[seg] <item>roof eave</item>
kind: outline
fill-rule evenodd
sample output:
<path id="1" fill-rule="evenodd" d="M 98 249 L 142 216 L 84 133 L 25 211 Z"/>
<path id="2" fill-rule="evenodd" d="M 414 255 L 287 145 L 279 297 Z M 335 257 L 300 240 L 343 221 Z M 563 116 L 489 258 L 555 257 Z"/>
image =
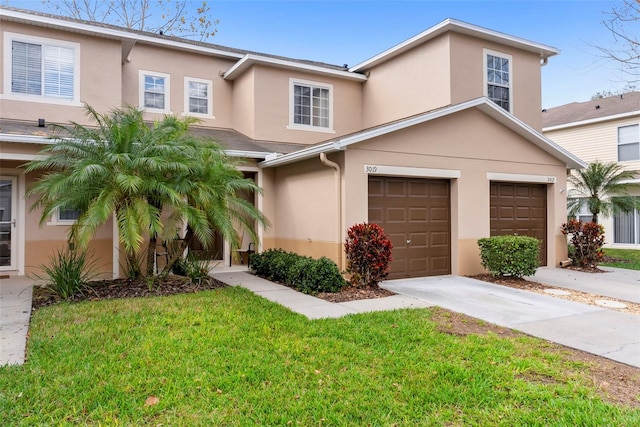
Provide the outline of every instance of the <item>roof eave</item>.
<path id="1" fill-rule="evenodd" d="M 616 120 L 623 119 L 636 116 L 640 116 L 640 110 L 636 110 L 634 111 L 606 116 L 584 120 L 577 121 L 571 122 L 550 126 L 545 127 L 541 130 L 544 132 L 547 132 L 559 130 L 581 126 Z"/>
<path id="2" fill-rule="evenodd" d="M 555 55 L 559 54 L 559 50 L 553 47 L 495 31 L 453 19 L 448 18 L 443 21 L 415 36 L 402 42 L 367 60 L 350 68 L 349 71 L 356 72 L 365 71 L 402 53 L 426 41 L 434 38 L 449 31 L 456 32 L 482 38 L 488 40 L 529 51 L 538 53 L 541 59 L 545 59 Z"/>
<path id="3" fill-rule="evenodd" d="M 35 15 L 17 11 L 5 9 L 0 7 L 0 17 L 6 17 L 18 22 L 38 24 L 46 27 L 105 37 L 125 41 L 126 48 L 130 50 L 132 43 L 139 42 L 143 42 L 173 48 L 198 52 L 227 58 L 238 59 L 242 58 L 245 54 L 191 44 L 174 40 L 169 40 L 121 30 L 90 25 L 79 22 L 72 22 L 58 19 L 48 16 Z M 123 52 L 123 59 L 127 57 Z"/>
<path id="4" fill-rule="evenodd" d="M 252 54 L 246 54 L 228 70 L 224 73 L 223 78 L 226 80 L 234 80 L 240 76 L 254 65 L 261 64 L 273 67 L 307 72 L 315 74 L 329 75 L 345 79 L 359 81 L 366 81 L 367 77 L 362 74 L 328 68 L 323 67 L 316 65 L 300 63 L 298 62 Z"/>

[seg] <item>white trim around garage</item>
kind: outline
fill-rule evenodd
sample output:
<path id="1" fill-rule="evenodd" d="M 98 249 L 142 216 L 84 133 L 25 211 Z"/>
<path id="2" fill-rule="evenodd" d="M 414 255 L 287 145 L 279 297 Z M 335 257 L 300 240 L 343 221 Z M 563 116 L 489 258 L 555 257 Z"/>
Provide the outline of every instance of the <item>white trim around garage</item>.
<path id="1" fill-rule="evenodd" d="M 557 182 L 557 178 L 554 176 L 536 175 L 522 174 L 500 173 L 493 173 L 489 172 L 487 175 L 487 179 L 491 181 L 512 182 L 529 183 L 550 184 L 554 184 Z"/>
<path id="2" fill-rule="evenodd" d="M 407 177 L 437 178 L 452 179 L 461 178 L 461 170 L 435 169 L 427 168 L 409 167 L 378 165 L 372 165 L 364 164 L 364 173 L 371 175 L 396 176 Z"/>

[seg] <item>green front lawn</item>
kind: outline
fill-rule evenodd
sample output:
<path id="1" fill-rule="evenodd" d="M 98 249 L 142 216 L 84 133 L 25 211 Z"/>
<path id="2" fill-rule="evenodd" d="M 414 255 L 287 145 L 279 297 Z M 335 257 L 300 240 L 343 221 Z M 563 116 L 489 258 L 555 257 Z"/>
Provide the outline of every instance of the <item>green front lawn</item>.
<path id="1" fill-rule="evenodd" d="M 267 426 L 362 426 L 470 425 L 475 426 L 561 426 L 640 425 L 640 411 L 602 402 L 589 375 L 589 365 L 571 361 L 544 341 L 525 336 L 509 337 L 494 334 L 461 336 L 439 332 L 431 318 L 433 310 L 405 310 L 356 315 L 338 319 L 311 321 L 237 287 L 161 298 L 117 300 L 59 305 L 37 310 L 32 319 L 27 363 L 21 367 L 0 367 L 0 426 L 62 425 Z M 158 399 L 156 404 L 144 405 L 151 396 Z"/>
<path id="2" fill-rule="evenodd" d="M 626 249 L 616 249 L 606 248 L 604 250 L 605 256 L 610 257 L 615 259 L 615 261 L 603 263 L 600 265 L 628 269 L 636 270 L 640 270 L 640 250 Z"/>

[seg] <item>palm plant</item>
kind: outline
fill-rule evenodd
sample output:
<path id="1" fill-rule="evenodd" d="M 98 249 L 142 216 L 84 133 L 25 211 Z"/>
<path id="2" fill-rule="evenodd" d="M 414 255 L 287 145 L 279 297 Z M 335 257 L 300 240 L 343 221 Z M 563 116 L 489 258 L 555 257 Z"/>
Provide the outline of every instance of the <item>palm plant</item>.
<path id="1" fill-rule="evenodd" d="M 576 171 L 568 177 L 567 181 L 573 187 L 569 192 L 568 210 L 570 216 L 575 216 L 585 204 L 593 215 L 592 221 L 598 223 L 599 215 L 608 216 L 630 212 L 640 207 L 640 199 L 629 194 L 630 189 L 638 185 L 631 182 L 638 175 L 638 171 L 626 170 L 617 163 L 605 163 L 597 161 L 589 164 L 587 168 Z"/>
<path id="2" fill-rule="evenodd" d="M 174 236 L 178 221 L 184 221 L 205 246 L 211 242 L 212 226 L 219 226 L 211 218 L 235 218 L 235 212 L 227 208 L 236 204 L 234 191 L 221 192 L 221 188 L 247 185 L 237 171 L 233 174 L 226 171 L 225 167 L 236 170 L 217 144 L 192 138 L 188 133 L 188 127 L 195 120 L 166 117 L 150 126 L 144 122 L 141 111 L 133 107 L 113 110 L 108 114 L 101 114 L 86 105 L 87 115 L 97 124 L 93 128 L 74 123 L 70 126 L 58 126 L 61 136 L 55 137 L 55 143 L 43 150 L 44 158 L 32 161 L 26 167 L 26 171 L 45 170 L 44 174 L 29 191 L 28 195 L 38 195 L 32 209 L 42 208 L 41 225 L 58 209 L 70 208 L 79 209 L 82 213 L 70 230 L 69 240 L 80 248 L 86 248 L 97 229 L 115 215 L 120 241 L 130 262 L 138 262 L 144 241 L 148 237 L 147 272 L 152 274 L 156 240 L 167 235 Z M 253 220 L 247 223 L 252 230 L 257 222 L 265 222 L 259 211 L 252 206 L 243 212 Z M 209 151 L 216 154 L 223 165 L 208 164 L 202 156 Z M 234 243 L 238 240 L 234 230 L 224 229 L 222 234 Z M 216 188 L 207 187 L 217 179 L 222 185 Z M 171 234 L 164 232 L 168 217 Z M 217 196 L 223 202 L 213 203 Z M 189 192 L 199 190 L 195 196 Z"/>

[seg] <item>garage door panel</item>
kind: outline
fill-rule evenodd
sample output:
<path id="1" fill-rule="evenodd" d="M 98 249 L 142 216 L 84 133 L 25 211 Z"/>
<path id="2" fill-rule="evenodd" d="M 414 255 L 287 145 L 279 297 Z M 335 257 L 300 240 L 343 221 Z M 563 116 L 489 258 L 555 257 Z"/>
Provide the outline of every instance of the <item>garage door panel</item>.
<path id="1" fill-rule="evenodd" d="M 408 197 L 424 197 L 428 196 L 428 187 L 425 182 L 415 181 L 408 182 Z"/>
<path id="2" fill-rule="evenodd" d="M 541 184 L 508 183 L 492 182 L 490 186 L 490 235 L 519 235 L 535 237 L 541 241 L 540 256 L 540 265 L 546 265 L 546 234 L 547 226 L 546 217 L 547 213 L 546 204 L 546 185 Z"/>
<path id="3" fill-rule="evenodd" d="M 400 197 L 405 198 L 407 194 L 406 183 L 405 181 L 393 180 L 387 180 L 385 183 L 385 190 L 384 197 Z"/>
<path id="4" fill-rule="evenodd" d="M 449 232 L 430 232 L 429 235 L 429 246 L 433 248 L 434 247 L 447 247 L 450 245 Z"/>
<path id="5" fill-rule="evenodd" d="M 499 206 L 498 209 L 498 219 L 503 220 L 507 220 L 515 218 L 515 207 L 513 206 Z"/>
<path id="6" fill-rule="evenodd" d="M 395 222 L 406 223 L 407 218 L 406 217 L 406 210 L 399 208 L 388 208 L 384 219 L 387 223 L 391 222 Z"/>
<path id="7" fill-rule="evenodd" d="M 449 208 L 447 207 L 434 207 L 430 209 L 429 210 L 430 216 L 430 220 L 433 221 L 444 221 L 448 223 L 449 221 Z"/>
<path id="8" fill-rule="evenodd" d="M 450 212 L 449 181 L 412 178 L 386 177 L 369 177 L 369 188 L 375 191 L 382 188 L 383 194 L 369 194 L 369 216 L 371 223 L 375 217 L 389 236 L 394 246 L 390 278 L 417 277 L 450 273 Z M 437 266 L 436 270 L 432 271 L 432 266 Z"/>
<path id="9" fill-rule="evenodd" d="M 414 232 L 409 234 L 409 236 L 410 244 L 411 248 L 424 248 L 428 247 L 428 234 L 423 232 Z"/>
<path id="10" fill-rule="evenodd" d="M 449 267 L 450 261 L 449 257 L 445 257 L 439 256 L 441 257 L 430 257 L 430 270 L 435 272 L 435 274 L 440 275 L 445 275 L 450 273 L 450 269 Z"/>
<path id="11" fill-rule="evenodd" d="M 427 220 L 427 209 L 423 207 L 422 208 L 414 207 L 410 207 L 409 210 L 409 221 L 412 222 L 426 222 Z"/>

